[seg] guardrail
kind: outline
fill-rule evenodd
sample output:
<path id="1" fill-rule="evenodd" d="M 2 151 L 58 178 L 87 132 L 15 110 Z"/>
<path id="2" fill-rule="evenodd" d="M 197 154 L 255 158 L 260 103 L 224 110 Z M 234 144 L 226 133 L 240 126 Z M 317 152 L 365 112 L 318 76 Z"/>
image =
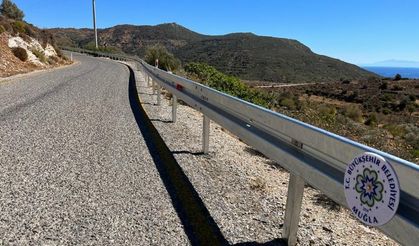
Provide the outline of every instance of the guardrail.
<path id="1" fill-rule="evenodd" d="M 400 204 L 394 217 L 384 225 L 377 227 L 387 235 L 404 245 L 416 245 L 419 241 L 419 166 L 413 163 L 356 142 L 278 113 L 231 96 L 198 83 L 173 74 L 168 73 L 150 65 L 137 58 L 120 55 L 111 55 L 103 53 L 95 53 L 96 56 L 102 56 L 136 62 L 136 68 L 143 70 L 150 85 L 151 81 L 159 104 L 161 99 L 160 88 L 164 88 L 173 95 L 172 113 L 173 121 L 176 121 L 176 114 L 177 100 L 180 99 L 193 108 L 203 113 L 203 151 L 207 154 L 209 147 L 209 128 L 210 120 L 214 121 L 269 158 L 275 161 L 290 172 L 290 177 L 285 217 L 283 238 L 287 239 L 289 245 L 295 244 L 305 182 L 317 188 L 331 199 L 343 206 L 348 207 L 344 192 L 344 175 L 346 168 L 353 158 L 366 152 L 370 152 L 380 155 L 390 162 L 398 176 L 401 190 L 400 195 Z"/>

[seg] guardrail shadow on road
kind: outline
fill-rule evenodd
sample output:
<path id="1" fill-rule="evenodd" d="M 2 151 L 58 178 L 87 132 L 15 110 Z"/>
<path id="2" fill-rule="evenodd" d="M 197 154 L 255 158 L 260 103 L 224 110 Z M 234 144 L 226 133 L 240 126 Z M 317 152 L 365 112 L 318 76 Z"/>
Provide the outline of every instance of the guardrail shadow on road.
<path id="1" fill-rule="evenodd" d="M 165 187 L 169 195 L 176 212 L 184 227 L 184 230 L 192 245 L 230 245 L 221 232 L 220 229 L 210 214 L 204 203 L 186 175 L 161 137 L 144 110 L 141 106 L 138 96 L 135 84 L 135 78 L 133 70 L 130 68 L 129 95 L 129 99 L 131 108 L 138 126 L 143 136 L 150 153 Z M 241 243 L 236 245 L 282 245 L 283 239 L 276 239 L 272 241 L 262 244 L 254 242 Z"/>

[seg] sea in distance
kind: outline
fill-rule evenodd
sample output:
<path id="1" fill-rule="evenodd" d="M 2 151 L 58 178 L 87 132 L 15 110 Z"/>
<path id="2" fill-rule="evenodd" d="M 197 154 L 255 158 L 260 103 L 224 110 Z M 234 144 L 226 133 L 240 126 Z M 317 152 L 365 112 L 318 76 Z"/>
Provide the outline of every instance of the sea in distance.
<path id="1" fill-rule="evenodd" d="M 389 77 L 393 78 L 396 74 L 400 74 L 403 78 L 407 78 L 412 79 L 419 78 L 419 68 L 414 68 L 410 67 L 404 68 L 406 67 L 381 67 L 370 66 L 366 67 L 362 67 L 367 70 L 375 73 L 384 77 Z"/>

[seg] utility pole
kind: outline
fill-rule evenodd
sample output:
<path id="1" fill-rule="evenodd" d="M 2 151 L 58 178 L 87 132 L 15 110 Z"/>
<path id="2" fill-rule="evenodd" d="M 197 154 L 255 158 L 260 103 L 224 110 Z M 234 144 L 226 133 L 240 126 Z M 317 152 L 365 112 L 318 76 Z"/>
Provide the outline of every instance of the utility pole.
<path id="1" fill-rule="evenodd" d="M 96 1 L 94 0 L 92 0 L 93 8 L 93 24 L 94 28 L 95 40 L 95 46 L 97 50 L 98 48 L 98 37 L 96 25 Z"/>

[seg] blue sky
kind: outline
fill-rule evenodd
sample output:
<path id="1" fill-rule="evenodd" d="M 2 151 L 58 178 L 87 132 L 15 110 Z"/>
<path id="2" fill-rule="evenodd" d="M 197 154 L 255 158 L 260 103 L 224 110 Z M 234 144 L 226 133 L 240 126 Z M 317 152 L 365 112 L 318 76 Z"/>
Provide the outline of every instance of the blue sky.
<path id="1" fill-rule="evenodd" d="M 135 0 L 122 0 L 118 1 L 102 0 L 97 0 L 98 24 L 101 28 L 114 26 L 118 24 L 153 25 L 162 23 L 175 22 L 197 32 L 205 34 L 224 34 L 234 32 L 252 32 L 259 35 L 263 35 L 296 39 L 310 47 L 314 52 L 330 56 L 353 63 L 362 64 L 392 59 L 419 61 L 419 0 L 259 0 L 213 0 L 209 1 L 183 0 L 170 1 L 166 0 L 153 1 Z M 15 0 L 14 2 L 25 12 L 27 21 L 41 27 L 92 27 L 91 8 L 92 0 Z"/>

